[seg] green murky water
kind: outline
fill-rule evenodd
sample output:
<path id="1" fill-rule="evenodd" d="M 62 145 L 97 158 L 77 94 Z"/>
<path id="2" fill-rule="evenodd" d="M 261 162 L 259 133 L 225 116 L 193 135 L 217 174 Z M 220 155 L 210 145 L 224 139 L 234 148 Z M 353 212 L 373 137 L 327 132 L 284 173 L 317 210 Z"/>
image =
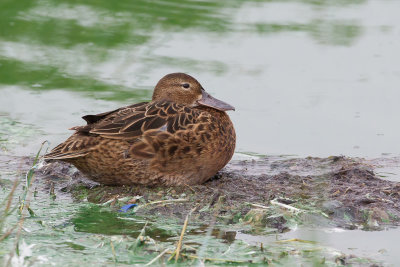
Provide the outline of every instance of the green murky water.
<path id="1" fill-rule="evenodd" d="M 399 112 L 400 54 L 400 2 L 396 0 L 377 0 L 329 1 L 320 0 L 232 1 L 65 1 L 19 1 L 1 0 L 0 5 L 0 122 L 1 178 L 0 201 L 6 198 L 15 177 L 20 177 L 18 157 L 35 154 L 43 140 L 49 140 L 53 147 L 71 134 L 65 129 L 82 124 L 80 116 L 89 113 L 101 112 L 123 105 L 149 99 L 154 85 L 165 73 L 180 71 L 194 75 L 209 92 L 235 106 L 237 111 L 230 113 L 238 134 L 237 151 L 265 154 L 287 154 L 320 156 L 339 155 L 370 157 L 398 157 L 400 149 L 398 116 Z M 22 234 L 26 251 L 33 251 L 29 262 L 35 264 L 59 264 L 76 265 L 82 262 L 94 264 L 116 263 L 121 264 L 149 262 L 157 253 L 135 253 L 129 247 L 145 223 L 145 218 L 125 217 L 109 209 L 96 207 L 86 203 L 74 204 L 68 196 L 58 195 L 55 200 L 40 194 L 30 204 L 37 216 L 25 220 Z M 384 233 L 352 232 L 333 234 L 322 231 L 309 237 L 339 251 L 351 251 L 360 256 L 367 256 L 395 264 L 400 262 L 396 249 L 398 230 L 390 230 Z M 204 250 L 218 251 L 213 257 L 236 255 L 238 260 L 247 260 L 260 242 L 274 243 L 267 237 L 238 235 L 233 243 L 212 236 Z M 166 247 L 174 245 L 182 225 L 153 221 L 151 227 L 155 232 L 154 237 Z M 13 246 L 15 236 L 0 243 L 0 257 L 7 256 Z M 390 169 L 390 179 L 400 181 L 398 165 Z M 283 252 L 280 245 L 271 245 L 271 255 Z M 281 257 L 281 264 L 294 263 L 298 259 Z M 19 218 L 13 215 L 7 218 L 7 226 Z M 14 195 L 15 203 L 22 192 L 22 184 Z M 293 232 L 300 236 L 309 233 L 307 229 Z M 197 235 L 192 235 L 193 243 L 202 242 Z"/>

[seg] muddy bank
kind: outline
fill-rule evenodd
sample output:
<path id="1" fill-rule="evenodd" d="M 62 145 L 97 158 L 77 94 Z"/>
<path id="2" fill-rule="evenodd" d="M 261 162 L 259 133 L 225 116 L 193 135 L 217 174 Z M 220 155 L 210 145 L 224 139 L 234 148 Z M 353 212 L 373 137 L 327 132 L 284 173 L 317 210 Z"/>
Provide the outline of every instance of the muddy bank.
<path id="1" fill-rule="evenodd" d="M 39 179 L 46 182 L 48 191 L 53 187 L 62 192 L 72 194 L 77 201 L 84 199 L 96 203 L 106 203 L 117 208 L 128 203 L 136 203 L 140 207 L 135 213 L 145 216 L 171 216 L 184 219 L 188 212 L 193 209 L 192 220 L 217 220 L 226 223 L 248 222 L 256 226 L 267 227 L 279 232 L 286 231 L 291 220 L 301 223 L 340 227 L 350 229 L 380 230 L 384 227 L 400 225 L 400 183 L 384 180 L 378 177 L 374 172 L 374 165 L 369 161 L 340 157 L 291 159 L 276 157 L 267 157 L 262 159 L 235 161 L 231 162 L 210 181 L 202 185 L 170 188 L 134 186 L 126 187 L 114 187 L 98 185 L 86 179 L 72 166 L 59 162 L 52 162 L 40 168 L 37 173 Z"/>

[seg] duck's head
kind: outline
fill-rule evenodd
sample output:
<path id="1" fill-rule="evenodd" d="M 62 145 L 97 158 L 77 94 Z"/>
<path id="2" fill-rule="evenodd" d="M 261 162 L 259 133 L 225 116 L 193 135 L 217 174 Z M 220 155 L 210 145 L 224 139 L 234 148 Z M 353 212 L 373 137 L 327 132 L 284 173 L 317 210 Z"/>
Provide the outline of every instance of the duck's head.
<path id="1" fill-rule="evenodd" d="M 234 107 L 222 101 L 215 98 L 208 94 L 197 80 L 191 76 L 183 73 L 172 73 L 163 77 L 157 84 L 154 90 L 152 101 L 158 101 L 165 100 L 174 102 L 178 104 L 188 105 L 192 107 L 201 106 L 205 106 L 213 108 L 221 111 L 234 110 Z"/>

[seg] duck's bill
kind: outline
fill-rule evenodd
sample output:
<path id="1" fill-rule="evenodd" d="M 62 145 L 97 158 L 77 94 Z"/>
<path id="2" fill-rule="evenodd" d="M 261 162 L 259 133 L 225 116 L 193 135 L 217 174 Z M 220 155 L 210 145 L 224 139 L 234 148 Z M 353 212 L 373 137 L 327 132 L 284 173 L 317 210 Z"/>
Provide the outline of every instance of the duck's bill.
<path id="1" fill-rule="evenodd" d="M 224 102 L 213 97 L 203 90 L 202 91 L 202 97 L 201 99 L 197 101 L 199 105 L 201 105 L 209 107 L 214 108 L 221 111 L 234 110 L 235 110 L 235 108 L 227 103 Z"/>

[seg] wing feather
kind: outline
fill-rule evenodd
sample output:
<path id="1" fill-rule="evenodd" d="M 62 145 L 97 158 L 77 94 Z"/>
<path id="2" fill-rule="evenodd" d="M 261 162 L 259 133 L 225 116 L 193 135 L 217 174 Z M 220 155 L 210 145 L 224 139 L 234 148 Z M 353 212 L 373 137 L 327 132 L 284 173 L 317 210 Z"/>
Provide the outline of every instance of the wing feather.
<path id="1" fill-rule="evenodd" d="M 71 128 L 77 132 L 44 157 L 48 159 L 61 159 L 81 157 L 87 155 L 94 146 L 98 144 L 99 137 L 114 139 L 119 139 L 132 140 L 133 144 L 130 153 L 134 156 L 141 158 L 150 158 L 160 151 L 165 151 L 166 139 L 172 146 L 168 152 L 172 153 L 179 149 L 174 136 L 177 131 L 187 130 L 191 131 L 203 112 L 199 110 L 190 108 L 170 102 L 164 101 L 159 102 L 141 103 L 94 115 L 87 115 L 83 117 L 88 125 L 75 127 Z M 181 138 L 189 140 L 183 134 Z"/>
<path id="2" fill-rule="evenodd" d="M 129 107 L 119 110 L 114 114 L 112 114 L 92 126 L 89 133 L 93 134 L 97 134 L 104 137 L 116 139 L 119 138 L 123 139 L 130 138 L 140 138 L 146 131 L 153 130 L 166 130 L 172 133 L 188 124 L 193 122 L 194 115 L 192 114 L 195 110 L 170 102 L 164 101 L 159 102 L 153 102 L 146 105 L 133 108 Z M 190 114 L 186 114 L 184 113 L 190 110 Z"/>

